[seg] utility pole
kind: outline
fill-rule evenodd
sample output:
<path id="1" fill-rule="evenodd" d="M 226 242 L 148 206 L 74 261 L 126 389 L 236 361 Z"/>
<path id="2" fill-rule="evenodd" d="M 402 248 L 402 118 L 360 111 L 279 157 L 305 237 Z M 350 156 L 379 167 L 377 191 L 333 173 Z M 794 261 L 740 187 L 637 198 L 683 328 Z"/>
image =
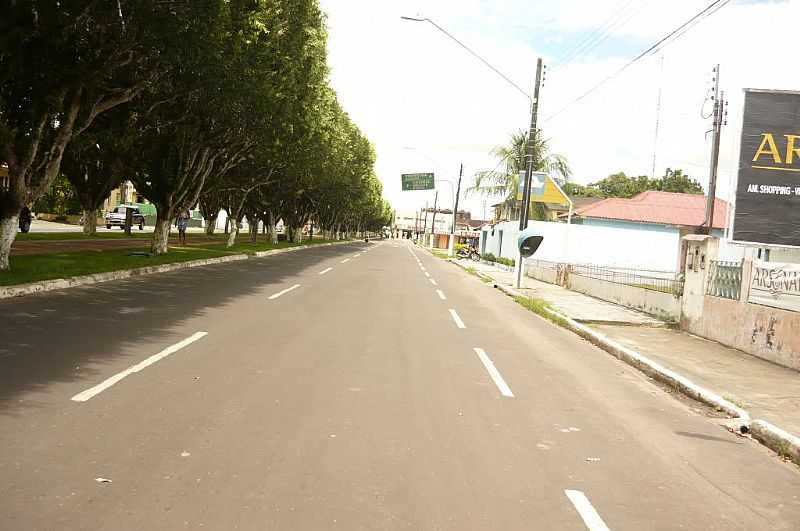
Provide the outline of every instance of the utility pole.
<path id="1" fill-rule="evenodd" d="M 538 57 L 537 62 L 536 77 L 534 89 L 534 94 L 531 106 L 531 117 L 527 149 L 525 178 L 523 192 L 523 201 L 520 216 L 519 231 L 521 232 L 527 227 L 528 219 L 528 208 L 530 200 L 530 187 L 533 168 L 538 116 L 539 95 L 543 68 L 542 59 Z M 516 288 L 521 288 L 521 283 L 523 271 L 522 257 L 517 249 L 516 272 Z"/>
<path id="2" fill-rule="evenodd" d="M 709 236 L 712 232 L 713 226 L 717 176 L 719 157 L 719 150 L 721 133 L 725 112 L 725 105 L 724 98 L 720 97 L 719 83 L 720 71 L 720 67 L 718 63 L 713 71 L 714 73 L 713 79 L 714 85 L 712 99 L 714 103 L 713 109 L 712 142 L 712 147 L 710 165 L 709 184 L 707 192 L 707 201 L 704 225 L 704 229 Z"/>
<path id="3" fill-rule="evenodd" d="M 457 217 L 458 207 L 460 192 L 461 182 L 463 174 L 463 162 L 460 166 L 459 176 L 457 186 L 454 202 L 453 218 L 452 223 L 451 231 L 451 235 L 449 243 L 449 256 L 454 256 L 455 254 L 454 250 L 455 240 L 456 223 Z"/>
<path id="4" fill-rule="evenodd" d="M 424 246 L 424 241 L 427 237 L 427 221 L 428 207 L 428 203 L 426 200 L 425 206 L 424 217 L 422 229 L 423 244 Z"/>
<path id="5" fill-rule="evenodd" d="M 433 243 L 435 236 L 435 221 L 437 210 L 438 194 L 438 190 L 436 190 L 435 195 L 432 218 L 431 233 L 431 240 L 430 247 L 433 248 Z"/>

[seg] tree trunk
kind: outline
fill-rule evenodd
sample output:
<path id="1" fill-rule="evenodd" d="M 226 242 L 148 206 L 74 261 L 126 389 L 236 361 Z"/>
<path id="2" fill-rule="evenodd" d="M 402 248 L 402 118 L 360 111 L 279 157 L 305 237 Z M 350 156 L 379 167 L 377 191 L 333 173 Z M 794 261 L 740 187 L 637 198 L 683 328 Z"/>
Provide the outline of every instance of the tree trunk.
<path id="1" fill-rule="evenodd" d="M 314 223 L 312 222 L 310 223 L 309 240 L 311 241 L 313 240 L 314 228 Z"/>
<path id="2" fill-rule="evenodd" d="M 94 235 L 96 233 L 98 209 L 89 210 L 85 209 L 83 211 L 83 233 L 88 236 Z"/>
<path id="3" fill-rule="evenodd" d="M 157 218 L 154 229 L 151 245 L 151 254 L 156 255 L 164 254 L 168 252 L 168 239 L 171 227 L 172 213 L 170 212 L 163 214 L 160 209 L 157 214 Z"/>
<path id="4" fill-rule="evenodd" d="M 230 216 L 228 215 L 227 214 L 226 219 L 224 231 L 224 234 L 229 234 L 230 220 Z"/>
<path id="5" fill-rule="evenodd" d="M 226 245 L 227 249 L 231 247 L 235 244 L 235 241 L 239 231 L 238 223 L 234 222 L 230 231 L 229 230 L 228 239 Z"/>
<path id="6" fill-rule="evenodd" d="M 248 217 L 250 240 L 250 242 L 254 244 L 257 243 L 257 239 L 259 226 L 259 222 L 258 219 L 254 219 L 252 222 Z"/>
<path id="7" fill-rule="evenodd" d="M 206 220 L 205 235 L 209 236 L 213 235 L 216 227 L 217 216 L 216 215 L 212 217 L 207 219 Z"/>
<path id="8" fill-rule="evenodd" d="M 0 271 L 8 271 L 10 267 L 9 259 L 11 248 L 16 237 L 18 226 L 18 215 L 14 215 L 0 219 Z"/>
<path id="9" fill-rule="evenodd" d="M 299 243 L 298 244 L 302 243 L 303 237 L 303 232 L 302 227 L 303 226 L 299 227 L 294 230 L 295 234 L 295 243 Z"/>
<path id="10" fill-rule="evenodd" d="M 274 215 L 270 213 L 269 216 L 269 224 L 270 240 L 274 246 L 278 243 L 278 236 L 276 222 Z"/>

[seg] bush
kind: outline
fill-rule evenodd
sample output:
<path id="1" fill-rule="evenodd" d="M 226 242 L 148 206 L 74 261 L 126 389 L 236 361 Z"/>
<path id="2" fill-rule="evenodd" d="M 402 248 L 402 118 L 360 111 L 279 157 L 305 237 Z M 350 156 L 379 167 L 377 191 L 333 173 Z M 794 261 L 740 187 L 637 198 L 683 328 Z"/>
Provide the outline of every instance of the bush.
<path id="1" fill-rule="evenodd" d="M 466 244 L 465 244 L 458 243 L 454 245 L 454 251 L 456 254 L 462 250 L 467 249 L 470 247 Z"/>
<path id="2" fill-rule="evenodd" d="M 496 262 L 507 266 L 512 267 L 515 265 L 515 261 L 516 260 L 507 258 L 501 257 L 496 258 Z"/>
<path id="3" fill-rule="evenodd" d="M 497 261 L 497 258 L 492 254 L 494 253 L 486 253 L 482 255 L 481 256 L 482 259 L 489 262 L 493 262 Z"/>

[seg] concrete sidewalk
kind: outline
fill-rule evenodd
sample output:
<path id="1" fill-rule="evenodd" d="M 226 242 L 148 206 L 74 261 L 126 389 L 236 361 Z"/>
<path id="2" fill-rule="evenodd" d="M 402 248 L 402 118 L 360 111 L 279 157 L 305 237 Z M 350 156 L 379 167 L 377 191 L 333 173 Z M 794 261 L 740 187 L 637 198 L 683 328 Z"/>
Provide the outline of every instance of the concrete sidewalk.
<path id="1" fill-rule="evenodd" d="M 748 411 L 752 417 L 764 419 L 791 433 L 800 434 L 800 373 L 779 366 L 708 340 L 666 327 L 647 315 L 550 284 L 525 277 L 524 288 L 517 291 L 546 300 L 557 311 L 577 321 L 587 324 L 610 339 L 634 350 L 727 399 Z M 493 278 L 496 283 L 509 286 L 514 284 L 514 272 L 487 264 L 461 260 L 458 265 L 473 268 L 482 274 Z"/>

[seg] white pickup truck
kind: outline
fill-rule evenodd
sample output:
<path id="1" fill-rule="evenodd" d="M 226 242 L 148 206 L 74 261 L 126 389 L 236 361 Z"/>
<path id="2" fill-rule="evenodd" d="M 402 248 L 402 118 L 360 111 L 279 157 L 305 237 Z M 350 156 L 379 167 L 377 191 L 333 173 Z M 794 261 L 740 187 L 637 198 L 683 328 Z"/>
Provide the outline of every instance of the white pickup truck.
<path id="1" fill-rule="evenodd" d="M 118 226 L 123 229 L 125 225 L 126 212 L 127 208 L 132 210 L 132 219 L 131 226 L 138 226 L 139 230 L 143 230 L 145 222 L 144 216 L 142 215 L 137 207 L 126 205 L 119 205 L 105 215 L 106 228 L 110 229 L 114 226 Z"/>

